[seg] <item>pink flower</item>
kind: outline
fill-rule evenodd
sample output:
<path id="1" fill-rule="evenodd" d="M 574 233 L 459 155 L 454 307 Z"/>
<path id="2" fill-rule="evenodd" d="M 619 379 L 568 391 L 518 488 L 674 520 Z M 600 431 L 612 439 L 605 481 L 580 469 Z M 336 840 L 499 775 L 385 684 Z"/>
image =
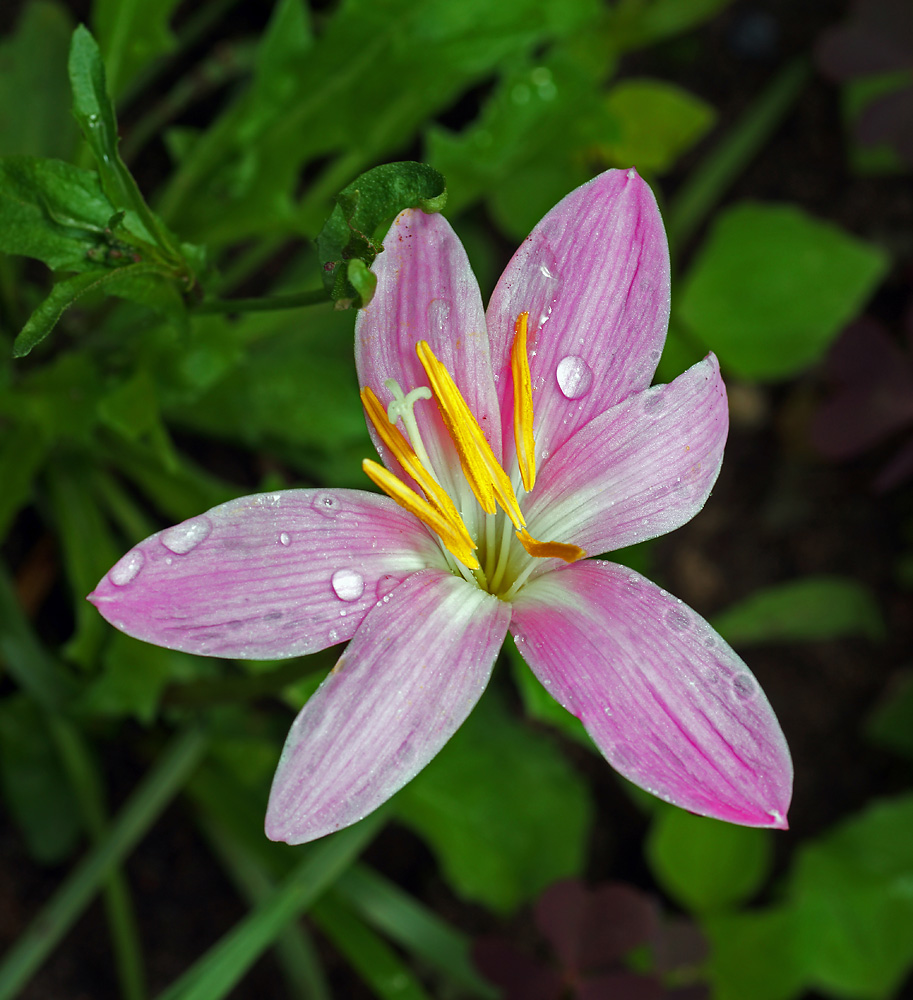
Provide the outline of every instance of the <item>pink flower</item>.
<path id="1" fill-rule="evenodd" d="M 668 385 L 649 387 L 666 335 L 670 298 L 667 242 L 649 187 L 632 171 L 608 171 L 570 194 L 541 221 L 510 262 L 485 313 L 464 249 L 443 217 L 408 210 L 396 218 L 375 265 L 378 293 L 356 323 L 356 363 L 369 425 L 384 465 L 365 460 L 365 472 L 392 498 L 351 490 L 293 490 L 238 499 L 144 540 L 117 563 L 90 597 L 107 620 L 129 634 L 167 647 L 224 657 L 273 658 L 303 655 L 351 639 L 334 668 L 294 721 L 274 779 L 265 827 L 270 838 L 300 844 L 354 823 L 388 799 L 430 761 L 461 724 L 482 694 L 508 629 L 534 673 L 557 700 L 580 719 L 607 760 L 630 781 L 688 810 L 742 824 L 785 828 L 793 774 L 789 754 L 775 715 L 748 668 L 704 620 L 630 568 L 587 558 L 672 531 L 700 511 L 719 472 L 728 423 L 725 389 L 712 354 Z"/>

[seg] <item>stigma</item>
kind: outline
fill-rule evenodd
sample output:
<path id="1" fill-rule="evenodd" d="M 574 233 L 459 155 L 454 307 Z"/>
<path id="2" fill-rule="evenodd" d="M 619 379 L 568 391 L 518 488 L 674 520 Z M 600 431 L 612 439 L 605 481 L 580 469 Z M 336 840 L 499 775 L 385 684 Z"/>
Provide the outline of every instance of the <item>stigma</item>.
<path id="1" fill-rule="evenodd" d="M 530 558 L 558 558 L 570 563 L 587 555 L 581 547 L 563 542 L 536 540 L 529 532 L 516 492 L 521 486 L 527 494 L 535 487 L 536 471 L 532 387 L 527 348 L 528 312 L 517 317 L 511 353 L 514 404 L 513 425 L 518 474 L 514 483 L 493 452 L 477 420 L 449 372 L 423 339 L 415 349 L 430 384 L 405 393 L 393 379 L 384 383 L 394 399 L 386 409 L 370 387 L 362 388 L 361 397 L 367 416 L 382 442 L 419 489 L 420 493 L 379 463 L 365 458 L 362 469 L 377 486 L 437 535 L 456 570 L 501 597 L 522 583 L 518 575 L 509 580 L 511 536 L 518 541 Z M 467 511 L 459 508 L 441 484 L 424 447 L 413 409 L 420 400 L 434 401 L 459 459 L 462 475 L 480 509 L 488 518 L 477 539 L 466 525 Z M 535 564 L 527 558 L 522 578 L 526 579 Z M 489 519 L 503 519 L 501 530 Z M 480 561 L 480 541 L 485 550 Z M 402 423 L 405 433 L 396 424 Z"/>

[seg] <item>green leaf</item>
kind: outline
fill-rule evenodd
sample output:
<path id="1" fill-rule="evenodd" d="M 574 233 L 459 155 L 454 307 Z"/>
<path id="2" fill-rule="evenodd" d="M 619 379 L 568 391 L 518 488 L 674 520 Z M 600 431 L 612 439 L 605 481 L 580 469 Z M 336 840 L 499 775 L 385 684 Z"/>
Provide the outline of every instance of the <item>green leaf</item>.
<path id="1" fill-rule="evenodd" d="M 71 156 L 78 133 L 68 107 L 68 82 L 65 67 L 72 27 L 72 15 L 64 5 L 43 0 L 32 0 L 23 5 L 15 33 L 0 43 L 0 155 L 17 154 L 66 158 Z"/>
<path id="2" fill-rule="evenodd" d="M 640 172 L 661 173 L 669 170 L 680 156 L 700 140 L 715 123 L 716 113 L 710 105 L 679 87 L 660 80 L 642 79 L 627 79 L 613 86 L 605 98 L 609 111 L 617 121 L 620 135 L 617 141 L 602 144 L 601 153 L 618 167 L 635 166 Z"/>
<path id="3" fill-rule="evenodd" d="M 580 874 L 585 859 L 592 809 L 586 784 L 549 740 L 512 719 L 493 692 L 486 696 L 446 747 L 394 800 L 399 818 L 428 841 L 452 887 L 464 898 L 475 900 L 501 912 L 509 912 L 538 895 L 551 881 Z"/>
<path id="4" fill-rule="evenodd" d="M 868 588 L 852 579 L 833 576 L 804 578 L 757 591 L 746 599 L 713 618 L 712 623 L 728 642 L 736 645 L 769 642 L 822 640 L 851 635 L 865 636 L 874 641 L 883 641 L 887 632 L 878 606 Z"/>
<path id="5" fill-rule="evenodd" d="M 417 208 L 429 213 L 441 211 L 446 201 L 446 188 L 443 176 L 427 165 L 415 162 L 398 162 L 380 165 L 362 174 L 340 192 L 336 199 L 337 204 L 317 238 L 318 252 L 326 289 L 339 304 L 363 306 L 371 299 L 364 299 L 351 278 L 358 282 L 364 292 L 373 294 L 373 285 L 364 277 L 364 272 L 382 249 L 382 233 L 379 239 L 375 235 L 380 227 L 406 208 Z M 357 259 L 363 266 L 352 271 L 351 266 Z M 342 265 L 350 261 L 348 269 Z"/>
<path id="6" fill-rule="evenodd" d="M 163 224 L 149 209 L 133 177 L 122 160 L 118 151 L 119 138 L 114 108 L 107 90 L 105 68 L 96 42 L 88 30 L 81 24 L 73 33 L 68 65 L 73 98 L 74 113 L 95 159 L 104 190 L 113 204 L 125 210 L 132 210 L 153 241 L 160 247 L 169 263 L 179 269 L 185 262 L 172 237 Z M 185 281 L 190 286 L 191 276 L 185 275 Z"/>
<path id="7" fill-rule="evenodd" d="M 31 699 L 19 693 L 0 701 L 0 780 L 9 812 L 23 835 L 30 855 L 40 864 L 58 864 L 67 858 L 75 847 L 81 831 L 78 803 L 48 734 L 42 714 Z"/>
<path id="8" fill-rule="evenodd" d="M 600 83 L 613 67 L 604 57 L 597 62 L 579 59 L 575 48 L 558 47 L 545 58 L 514 66 L 504 74 L 474 123 L 457 135 L 436 126 L 427 135 L 429 161 L 447 177 L 450 210 L 457 213 L 482 197 L 488 198 L 499 224 L 511 235 L 522 239 L 543 214 L 568 192 L 591 176 L 587 165 L 596 142 L 618 139 L 618 125 L 599 94 Z"/>
<path id="9" fill-rule="evenodd" d="M 888 257 L 881 249 L 854 238 L 835 225 L 816 220 L 795 206 L 742 203 L 720 213 L 687 277 L 679 302 L 678 318 L 719 357 L 722 365 L 734 374 L 747 379 L 772 380 L 792 376 L 819 359 L 845 324 L 859 313 L 887 271 Z"/>
<path id="10" fill-rule="evenodd" d="M 13 344 L 13 356 L 17 358 L 26 356 L 49 335 L 65 310 L 84 294 L 92 290 L 101 290 L 108 286 L 114 291 L 125 290 L 124 280 L 129 277 L 133 278 L 158 272 L 159 266 L 139 263 L 114 270 L 86 272 L 74 275 L 56 283 L 47 297 L 34 311 Z"/>
<path id="11" fill-rule="evenodd" d="M 769 831 L 744 827 L 694 815 L 673 807 L 665 807 L 658 812 L 651 826 L 646 845 L 646 855 L 655 878 L 669 895 L 684 908 L 696 913 L 717 912 L 745 902 L 758 891 L 768 876 L 771 862 L 771 844 Z"/>
<path id="12" fill-rule="evenodd" d="M 497 991 L 481 978 L 472 961 L 471 954 L 472 940 L 454 928 L 424 904 L 366 865 L 355 864 L 341 877 L 334 887 L 333 894 L 344 898 L 348 905 L 368 922 L 418 959 L 454 981 L 470 996 L 489 998 L 497 995 Z"/>
<path id="13" fill-rule="evenodd" d="M 168 23 L 179 0 L 94 0 L 92 24 L 106 65 L 108 84 L 111 94 L 117 97 L 134 78 L 155 59 L 173 49 L 175 40 Z"/>
<path id="14" fill-rule="evenodd" d="M 298 852 L 302 860 L 268 897 L 213 946 L 186 972 L 159 996 L 158 1000 L 219 1000 L 228 995 L 263 952 L 274 943 L 287 925 L 313 904 L 367 846 L 384 820 L 384 811 L 378 811 L 359 823 Z"/>
<path id="15" fill-rule="evenodd" d="M 366 481 L 360 464 L 374 450 L 367 433 L 352 361 L 352 314 L 333 310 L 312 310 L 305 325 L 295 313 L 247 315 L 234 324 L 221 323 L 227 337 L 236 337 L 234 350 L 247 343 L 244 365 L 225 372 L 225 376 L 191 401 L 175 400 L 164 405 L 170 421 L 254 448 L 264 447 L 313 477 L 333 484 L 365 488 Z"/>
<path id="16" fill-rule="evenodd" d="M 90 715 L 117 717 L 133 717 L 145 725 L 151 724 L 156 717 L 162 693 L 170 683 L 193 680 L 213 674 L 214 666 L 198 657 L 172 650 L 163 649 L 131 638 L 118 632 L 109 632 L 103 656 L 101 676 L 89 685 L 79 701 L 79 710 Z"/>
<path id="17" fill-rule="evenodd" d="M 368 985 L 374 995 L 382 1000 L 430 1000 L 415 975 L 399 955 L 340 900 L 328 893 L 313 907 L 312 918 L 335 946 Z"/>
<path id="18" fill-rule="evenodd" d="M 803 994 L 805 978 L 796 947 L 794 913 L 789 907 L 713 915 L 704 919 L 701 924 L 711 943 L 709 973 L 714 989 L 714 1000 L 792 1000 Z"/>
<path id="19" fill-rule="evenodd" d="M 913 794 L 875 802 L 859 815 L 841 824 L 828 836 L 801 849 L 791 884 L 796 908 L 795 932 L 799 956 L 809 975 L 809 984 L 830 995 L 878 1000 L 892 995 L 913 965 L 913 855 Z"/>
<path id="20" fill-rule="evenodd" d="M 351 0 L 338 6 L 298 68 L 292 89 L 268 106 L 244 93 L 201 138 L 174 175 L 160 204 L 165 218 L 181 225 L 181 231 L 210 245 L 229 243 L 254 235 L 311 234 L 318 231 L 338 190 L 361 171 L 407 147 L 431 116 L 452 105 L 465 89 L 498 71 L 502 63 L 569 34 L 597 16 L 600 8 L 596 0 L 519 0 L 493 5 L 487 0 Z M 300 205 L 296 204 L 302 166 L 323 158 L 327 165 L 308 188 Z"/>
<path id="21" fill-rule="evenodd" d="M 103 192 L 96 173 L 83 170 L 61 161 L 13 155 L 0 161 L 0 250 L 12 254 L 20 254 L 41 260 L 51 268 L 78 271 L 99 270 L 110 242 L 106 230 L 116 210 Z"/>
<path id="22" fill-rule="evenodd" d="M 74 456 L 60 457 L 47 471 L 47 494 L 50 511 L 62 546 L 77 629 L 66 647 L 67 656 L 85 668 L 95 667 L 100 649 L 110 632 L 107 625 L 85 598 L 122 553 L 122 545 L 115 541 L 94 497 L 84 487 L 84 461 Z"/>

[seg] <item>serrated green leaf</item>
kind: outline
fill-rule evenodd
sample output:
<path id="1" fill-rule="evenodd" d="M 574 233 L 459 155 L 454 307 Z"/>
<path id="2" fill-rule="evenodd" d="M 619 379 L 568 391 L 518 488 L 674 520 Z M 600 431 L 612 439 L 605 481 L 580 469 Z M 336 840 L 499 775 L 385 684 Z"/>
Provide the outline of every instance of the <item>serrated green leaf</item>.
<path id="1" fill-rule="evenodd" d="M 39 864 L 56 864 L 65 860 L 75 847 L 81 831 L 79 819 L 80 811 L 69 781 L 51 741 L 41 714 L 32 700 L 24 695 L 18 694 L 0 700 L 0 778 L 7 807 L 25 840 L 28 851 Z"/>
<path id="2" fill-rule="evenodd" d="M 57 160 L 47 160 L 34 157 L 12 156 L 0 160 L 0 251 L 40 259 L 51 268 L 78 271 L 99 270 L 103 265 L 102 258 L 109 246 L 105 231 L 116 210 L 102 190 L 97 174 Z"/>
<path id="3" fill-rule="evenodd" d="M 405 161 L 380 165 L 362 174 L 340 192 L 336 198 L 337 204 L 317 238 L 317 246 L 325 287 L 338 304 L 353 304 L 360 308 L 369 302 L 377 283 L 366 271 L 382 248 L 383 234 L 378 235 L 378 229 L 406 208 L 417 208 L 429 213 L 440 211 L 446 202 L 446 188 L 443 176 L 425 164 Z"/>
<path id="4" fill-rule="evenodd" d="M 15 33 L 0 43 L 0 155 L 15 154 L 66 158 L 71 156 L 78 132 L 68 108 L 68 83 L 65 66 L 72 26 L 72 14 L 61 3 L 33 0 L 23 5 Z"/>
<path id="5" fill-rule="evenodd" d="M 117 97 L 134 78 L 156 58 L 171 51 L 176 42 L 168 23 L 179 0 L 93 0 L 92 23 L 106 67 L 108 84 L 111 94 Z"/>
<path id="6" fill-rule="evenodd" d="M 744 827 L 694 815 L 671 806 L 658 811 L 651 827 L 645 850 L 652 872 L 662 887 L 678 904 L 695 913 L 718 912 L 746 901 L 758 891 L 769 873 L 771 861 L 770 831 Z"/>
<path id="7" fill-rule="evenodd" d="M 123 290 L 126 279 L 154 273 L 159 270 L 157 265 L 134 264 L 114 270 L 93 271 L 77 274 L 56 283 L 47 297 L 32 314 L 13 344 L 13 356 L 17 358 L 26 356 L 49 335 L 65 310 L 83 295 L 92 290 L 101 290 L 110 285 L 112 291 Z"/>
<path id="8" fill-rule="evenodd" d="M 114 205 L 125 210 L 132 210 L 173 267 L 179 269 L 184 262 L 174 239 L 161 221 L 149 209 L 133 177 L 121 159 L 118 149 L 119 139 L 114 107 L 107 90 L 105 67 L 97 43 L 85 26 L 79 25 L 72 35 L 68 66 L 73 98 L 73 111 L 96 162 L 104 191 Z"/>
<path id="9" fill-rule="evenodd" d="M 733 645 L 787 641 L 810 641 L 836 638 L 849 635 L 861 635 L 876 641 L 885 639 L 886 629 L 879 608 L 868 588 L 854 580 L 835 576 L 820 576 L 795 580 L 758 591 L 712 619 L 713 626 Z"/>
<path id="10" fill-rule="evenodd" d="M 792 376 L 819 359 L 846 323 L 859 313 L 887 271 L 888 257 L 881 249 L 852 237 L 835 225 L 814 219 L 796 206 L 741 203 L 721 213 L 686 278 L 679 302 L 678 317 L 692 334 L 717 353 L 724 368 L 746 379 L 771 380 Z"/>
<path id="11" fill-rule="evenodd" d="M 800 959 L 807 971 L 809 984 L 831 995 L 877 1000 L 892 995 L 913 965 L 913 836 L 913 795 L 877 801 L 860 814 L 844 822 L 828 836 L 801 849 L 792 880 L 792 892 L 795 902 L 795 934 Z"/>
<path id="12" fill-rule="evenodd" d="M 645 173 L 662 173 L 670 169 L 679 157 L 701 139 L 715 123 L 716 114 L 712 106 L 681 88 L 661 80 L 641 79 L 626 79 L 612 87 L 605 98 L 609 111 L 618 123 L 620 135 L 616 141 L 601 144 L 600 151 L 615 167 L 633 166 Z"/>
<path id="13" fill-rule="evenodd" d="M 485 904 L 501 912 L 509 912 L 539 894 L 545 886 L 558 879 L 578 875 L 584 862 L 592 810 L 586 784 L 561 755 L 555 744 L 512 719 L 493 692 L 486 696 L 446 747 L 393 801 L 399 818 L 425 839 L 433 849 L 451 886 L 462 896 Z"/>

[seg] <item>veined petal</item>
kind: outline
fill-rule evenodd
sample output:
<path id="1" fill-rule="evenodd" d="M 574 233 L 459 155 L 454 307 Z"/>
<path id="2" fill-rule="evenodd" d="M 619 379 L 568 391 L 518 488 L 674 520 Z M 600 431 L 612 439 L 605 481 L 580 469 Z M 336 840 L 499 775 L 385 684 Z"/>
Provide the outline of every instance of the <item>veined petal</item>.
<path id="1" fill-rule="evenodd" d="M 638 574 L 612 563 L 590 560 L 542 576 L 525 587 L 514 603 L 513 631 L 519 650 L 548 691 L 581 721 L 606 759 L 625 777 L 654 794 L 692 812 L 746 825 L 785 828 L 792 787 L 792 764 L 783 734 L 769 703 L 746 665 L 706 622 L 685 605 Z"/>
<path id="2" fill-rule="evenodd" d="M 387 498 L 352 490 L 294 490 L 242 497 L 145 539 L 121 558 L 88 598 L 108 621 L 131 636 L 166 647 L 199 654 L 236 658 L 273 659 L 307 654 L 350 639 L 370 608 L 412 573 L 427 567 L 445 565 L 439 547 L 418 521 Z"/>
<path id="3" fill-rule="evenodd" d="M 529 311 L 529 353 L 535 416 L 536 453 L 542 460 L 597 414 L 650 384 L 666 336 L 670 297 L 669 257 L 665 232 L 651 189 L 633 170 L 609 170 L 572 192 L 545 216 L 515 254 L 498 283 L 487 311 L 492 356 L 502 408 L 505 457 L 513 453 L 510 354 L 517 316 Z"/>
<path id="4" fill-rule="evenodd" d="M 509 606 L 463 580 L 444 572 L 430 570 L 412 575 L 383 602 L 371 610 L 334 669 L 303 708 L 291 728 L 273 783 L 266 823 L 268 837 L 294 844 L 310 841 L 358 821 L 393 795 L 433 758 L 464 721 L 485 688 L 510 620 Z"/>
<path id="5" fill-rule="evenodd" d="M 610 551 L 667 533 L 687 522 L 702 508 L 718 475 L 728 431 L 727 395 L 716 358 L 711 354 L 668 385 L 656 386 L 634 395 L 591 420 L 543 464 L 526 512 L 530 531 L 537 537 L 570 539 L 591 554 Z"/>
<path id="6" fill-rule="evenodd" d="M 378 256 L 372 268 L 378 279 L 376 293 L 370 304 L 356 316 L 355 348 L 359 385 L 370 387 L 386 407 L 391 398 L 384 381 L 394 378 L 405 393 L 429 382 L 416 353 L 416 345 L 424 339 L 450 374 L 482 428 L 498 460 L 501 456 L 500 424 L 483 309 L 479 289 L 462 245 L 447 221 L 439 214 L 427 215 L 417 210 L 406 210 L 398 216 L 384 240 L 384 252 Z M 434 402 L 419 400 L 413 409 L 427 450 L 445 489 L 452 495 L 462 479 L 455 451 Z M 400 473 L 398 465 L 369 426 L 380 455 L 391 470 Z"/>

